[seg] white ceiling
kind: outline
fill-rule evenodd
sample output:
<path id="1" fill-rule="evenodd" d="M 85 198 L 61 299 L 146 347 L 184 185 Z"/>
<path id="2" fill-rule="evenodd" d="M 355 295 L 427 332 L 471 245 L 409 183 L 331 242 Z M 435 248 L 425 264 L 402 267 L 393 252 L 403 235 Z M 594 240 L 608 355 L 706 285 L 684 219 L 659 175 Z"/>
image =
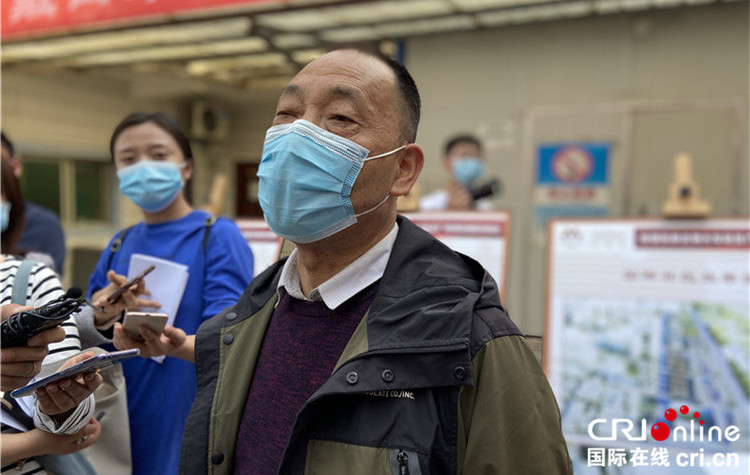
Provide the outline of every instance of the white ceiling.
<path id="1" fill-rule="evenodd" d="M 149 24 L 110 26 L 108 30 L 77 32 L 62 35 L 7 42 L 2 45 L 2 67 L 23 70 L 48 70 L 58 68 L 77 70 L 142 70 L 222 82 L 247 87 L 284 82 L 307 62 L 328 50 L 351 45 L 368 48 L 392 55 L 396 54 L 398 40 L 414 36 L 503 27 L 542 21 L 558 21 L 572 18 L 735 1 L 735 0 L 337 0 L 331 1 L 298 0 L 240 7 L 211 16 L 205 14 L 154 20 Z"/>

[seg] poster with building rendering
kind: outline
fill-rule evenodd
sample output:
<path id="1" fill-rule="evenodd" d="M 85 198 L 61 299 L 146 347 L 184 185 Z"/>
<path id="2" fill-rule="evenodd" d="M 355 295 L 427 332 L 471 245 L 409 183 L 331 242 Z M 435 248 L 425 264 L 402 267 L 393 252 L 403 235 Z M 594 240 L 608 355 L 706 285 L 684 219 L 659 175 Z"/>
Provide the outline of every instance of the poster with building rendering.
<path id="1" fill-rule="evenodd" d="M 563 429 L 576 462 L 576 473 L 639 473 L 747 474 L 750 440 L 750 224 L 748 219 L 714 219 L 699 221 L 633 220 L 553 220 L 549 229 L 548 293 L 544 367 L 560 406 Z"/>

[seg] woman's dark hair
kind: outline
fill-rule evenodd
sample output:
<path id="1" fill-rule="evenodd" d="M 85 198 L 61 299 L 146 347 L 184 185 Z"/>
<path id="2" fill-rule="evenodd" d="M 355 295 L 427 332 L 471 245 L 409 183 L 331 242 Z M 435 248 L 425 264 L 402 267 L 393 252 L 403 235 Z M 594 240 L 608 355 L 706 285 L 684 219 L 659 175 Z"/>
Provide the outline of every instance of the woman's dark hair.
<path id="1" fill-rule="evenodd" d="M 178 124 L 173 118 L 161 112 L 153 113 L 136 112 L 129 115 L 120 122 L 116 127 L 110 139 L 110 154 L 114 162 L 114 144 L 117 139 L 125 129 L 146 123 L 153 123 L 161 128 L 169 134 L 176 142 L 187 160 L 193 161 L 193 156 L 188 137 L 187 137 Z"/>
<path id="2" fill-rule="evenodd" d="M 11 206 L 8 227 L 0 236 L 0 251 L 4 254 L 18 254 L 17 245 L 19 241 L 25 225 L 25 208 L 22 194 L 18 180 L 14 173 L 8 160 L 2 160 L 0 172 L 1 178 L 2 192 Z"/>

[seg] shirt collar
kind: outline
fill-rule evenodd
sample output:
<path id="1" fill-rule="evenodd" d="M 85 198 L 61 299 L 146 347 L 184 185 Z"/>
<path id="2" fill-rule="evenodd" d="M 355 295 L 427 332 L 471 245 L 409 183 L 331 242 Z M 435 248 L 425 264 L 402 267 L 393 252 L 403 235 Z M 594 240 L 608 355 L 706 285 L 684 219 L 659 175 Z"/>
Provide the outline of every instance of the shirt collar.
<path id="1" fill-rule="evenodd" d="M 382 239 L 364 254 L 338 273 L 311 291 L 310 298 L 305 297 L 301 289 L 300 278 L 297 265 L 297 248 L 292 252 L 283 267 L 277 289 L 284 288 L 289 295 L 299 300 L 316 301 L 323 301 L 328 308 L 333 310 L 370 285 L 380 279 L 383 275 L 399 230 L 398 224 L 394 223 L 392 230 Z"/>

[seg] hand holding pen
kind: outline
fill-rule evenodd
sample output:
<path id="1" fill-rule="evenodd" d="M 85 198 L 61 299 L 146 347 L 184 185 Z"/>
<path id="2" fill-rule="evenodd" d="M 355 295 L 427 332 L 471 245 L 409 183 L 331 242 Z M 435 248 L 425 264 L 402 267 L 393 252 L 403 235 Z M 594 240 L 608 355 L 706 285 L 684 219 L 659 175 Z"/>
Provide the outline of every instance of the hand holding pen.
<path id="1" fill-rule="evenodd" d="M 110 282 L 108 286 L 92 295 L 92 302 L 87 302 L 92 306 L 97 326 L 109 327 L 125 310 L 133 310 L 137 311 L 144 307 L 151 308 L 158 308 L 162 305 L 158 302 L 138 297 L 140 295 L 149 296 L 150 294 L 146 288 L 143 278 L 149 272 L 154 269 L 153 265 L 130 281 L 124 276 L 117 274 L 111 270 L 107 273 L 107 277 Z"/>

